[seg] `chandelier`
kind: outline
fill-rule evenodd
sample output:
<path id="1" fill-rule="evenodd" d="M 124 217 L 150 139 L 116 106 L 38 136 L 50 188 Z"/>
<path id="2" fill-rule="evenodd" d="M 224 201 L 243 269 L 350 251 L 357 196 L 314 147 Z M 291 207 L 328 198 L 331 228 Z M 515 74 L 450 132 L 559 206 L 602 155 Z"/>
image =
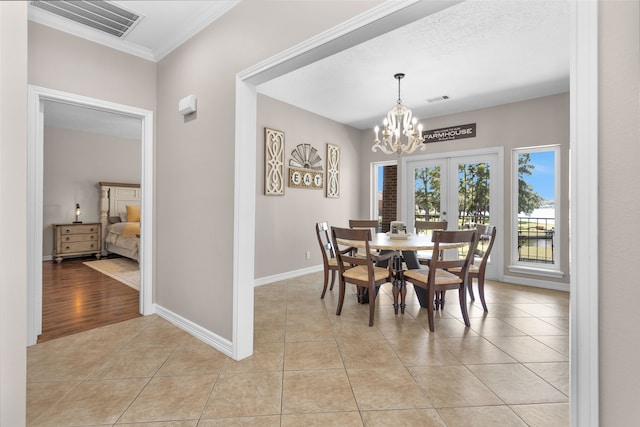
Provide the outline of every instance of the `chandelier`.
<path id="1" fill-rule="evenodd" d="M 371 151 L 375 152 L 379 149 L 386 154 L 391 154 L 395 153 L 398 155 L 405 153 L 409 154 L 414 152 L 419 147 L 423 152 L 426 148 L 422 131 L 422 125 L 417 125 L 417 120 L 413 115 L 410 109 L 403 105 L 400 95 L 400 80 L 406 76 L 402 73 L 398 73 L 393 76 L 398 80 L 398 97 L 397 104 L 388 112 L 386 117 L 383 121 L 383 128 L 381 132 L 381 140 L 379 136 L 380 130 L 377 125 L 374 130 L 375 134 L 374 144 Z M 407 139 L 403 143 L 401 134 Z"/>

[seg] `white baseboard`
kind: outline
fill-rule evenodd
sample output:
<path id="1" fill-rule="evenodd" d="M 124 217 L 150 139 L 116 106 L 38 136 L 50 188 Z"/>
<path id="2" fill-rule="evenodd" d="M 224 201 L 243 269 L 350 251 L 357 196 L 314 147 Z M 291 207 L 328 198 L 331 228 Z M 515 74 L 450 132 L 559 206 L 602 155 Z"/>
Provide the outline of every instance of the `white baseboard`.
<path id="1" fill-rule="evenodd" d="M 570 291 L 570 285 L 566 283 L 561 283 L 542 280 L 521 277 L 513 276 L 504 276 L 502 280 L 503 282 L 520 285 L 529 286 L 540 288 L 549 289 L 568 292 Z"/>
<path id="2" fill-rule="evenodd" d="M 232 343 L 228 340 L 219 336 L 216 334 L 163 307 L 155 304 L 155 313 L 159 316 L 186 332 L 221 352 L 229 357 L 232 357 Z"/>
<path id="3" fill-rule="evenodd" d="M 255 279 L 254 285 L 255 287 L 264 285 L 272 283 L 279 281 L 293 278 L 321 271 L 323 271 L 324 267 L 323 265 L 318 265 L 302 269 L 286 272 L 270 276 Z"/>

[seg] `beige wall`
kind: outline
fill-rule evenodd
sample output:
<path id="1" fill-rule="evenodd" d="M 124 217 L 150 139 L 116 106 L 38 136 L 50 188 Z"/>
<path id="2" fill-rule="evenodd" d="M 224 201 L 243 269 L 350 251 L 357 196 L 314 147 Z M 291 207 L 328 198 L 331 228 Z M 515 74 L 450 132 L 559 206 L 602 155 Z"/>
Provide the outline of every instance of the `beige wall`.
<path id="1" fill-rule="evenodd" d="M 546 281 L 569 283 L 569 229 L 568 222 L 569 209 L 569 95 L 565 93 L 531 100 L 421 121 L 426 129 L 434 129 L 470 123 L 477 123 L 477 137 L 458 140 L 433 143 L 427 144 L 427 152 L 417 151 L 411 156 L 469 150 L 492 147 L 504 147 L 504 204 L 503 208 L 504 224 L 498 226 L 499 237 L 503 243 L 505 275 L 527 277 L 526 275 L 508 272 L 506 268 L 510 263 L 510 249 L 511 235 L 510 231 L 511 193 L 511 151 L 515 148 L 557 144 L 561 146 L 561 193 L 559 197 L 562 205 L 560 220 L 563 225 L 559 239 L 563 242 L 560 262 L 562 270 L 566 273 L 563 278 L 557 280 L 545 278 Z M 371 149 L 373 131 L 362 131 L 362 139 L 360 173 L 362 182 L 368 182 L 370 162 L 393 159 L 395 156 L 386 155 L 379 152 L 373 153 Z M 367 213 L 370 205 L 370 193 L 363 191 L 361 205 L 363 215 Z M 399 166 L 399 175 L 404 174 Z"/>
<path id="2" fill-rule="evenodd" d="M 638 166 L 640 162 L 640 89 L 639 85 L 640 67 L 640 3 L 636 1 L 605 1 L 600 4 L 599 45 L 599 95 L 600 99 L 599 136 L 599 247 L 600 385 L 600 426 L 626 426 L 637 425 L 640 418 L 640 367 L 637 362 L 640 346 L 638 327 L 640 323 L 640 312 L 637 307 L 640 300 L 640 290 L 637 272 L 638 258 L 638 239 L 634 237 L 640 206 L 640 186 L 638 182 Z"/>
<path id="3" fill-rule="evenodd" d="M 359 192 L 362 184 L 359 179 L 359 149 L 360 131 L 267 97 L 260 94 L 258 98 L 257 127 L 257 157 L 256 208 L 255 277 L 259 279 L 278 274 L 322 265 L 322 258 L 315 234 L 315 223 L 326 221 L 330 225 L 348 227 L 348 219 L 357 217 Z M 341 148 L 340 180 L 340 198 L 325 198 L 325 190 L 291 188 L 285 186 L 285 196 L 264 196 L 264 140 L 263 135 L 265 127 L 285 132 L 285 178 L 288 179 L 288 164 L 292 152 L 298 144 L 307 143 L 318 150 L 326 176 L 326 148 L 328 142 Z M 311 259 L 306 259 L 306 251 L 311 253 Z"/>
<path id="4" fill-rule="evenodd" d="M 100 190 L 98 182 L 141 183 L 141 141 L 53 127 L 44 127 L 43 217 L 43 257 L 52 256 L 53 238 L 52 224 L 68 223 L 75 220 L 75 204 L 79 202 L 82 212 L 80 220 L 84 222 L 100 222 Z"/>
<path id="5" fill-rule="evenodd" d="M 27 178 L 27 95 L 27 2 L 0 2 L 0 426 L 25 426 L 26 388 L 26 371 L 27 265 L 26 261 L 27 243 L 27 213 L 26 208 Z"/>
<path id="6" fill-rule="evenodd" d="M 238 72 L 342 22 L 380 2 L 359 1 L 355 2 L 297 1 L 247 1 L 240 4 L 161 61 L 158 65 L 158 85 L 156 167 L 157 174 L 156 189 L 156 303 L 227 339 L 232 337 L 232 277 L 235 123 L 235 77 Z M 192 93 L 198 98 L 197 117 L 186 120 L 177 112 L 178 100 Z"/>
<path id="7" fill-rule="evenodd" d="M 149 110 L 155 110 L 156 96 L 156 64 L 110 48 L 50 28 L 33 22 L 29 22 L 29 41 L 28 74 L 29 84 L 85 96 Z"/>

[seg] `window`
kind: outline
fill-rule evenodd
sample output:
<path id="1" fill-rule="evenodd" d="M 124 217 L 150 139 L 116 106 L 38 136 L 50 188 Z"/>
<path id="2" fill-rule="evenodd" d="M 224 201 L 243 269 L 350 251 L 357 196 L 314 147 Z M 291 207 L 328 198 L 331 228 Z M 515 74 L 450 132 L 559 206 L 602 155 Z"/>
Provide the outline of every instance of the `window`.
<path id="1" fill-rule="evenodd" d="M 559 198 L 559 173 L 560 155 L 559 146 L 543 146 L 539 147 L 517 149 L 513 151 L 512 168 L 512 253 L 510 271 L 521 272 L 561 277 L 559 261 L 560 257 L 560 248 L 559 235 L 560 228 L 559 215 L 560 211 Z"/>

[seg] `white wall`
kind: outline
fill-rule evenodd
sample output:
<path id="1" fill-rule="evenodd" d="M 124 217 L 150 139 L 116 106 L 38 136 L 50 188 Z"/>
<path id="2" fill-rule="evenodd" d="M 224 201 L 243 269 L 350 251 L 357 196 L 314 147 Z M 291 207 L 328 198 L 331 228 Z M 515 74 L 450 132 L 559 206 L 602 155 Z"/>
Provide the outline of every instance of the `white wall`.
<path id="1" fill-rule="evenodd" d="M 544 279 L 552 282 L 569 283 L 569 229 L 568 225 L 569 209 L 569 94 L 565 93 L 522 102 L 471 111 L 458 114 L 422 120 L 425 129 L 435 129 L 471 123 L 477 123 L 477 137 L 450 141 L 445 141 L 427 144 L 427 152 L 417 151 L 410 156 L 493 147 L 504 147 L 504 224 L 498 226 L 499 238 L 504 242 L 504 268 L 510 264 L 511 227 L 510 223 L 511 201 L 511 150 L 515 148 L 554 144 L 561 145 L 561 193 L 558 197 L 561 201 L 560 221 L 563 225 L 559 239 L 563 242 L 560 260 L 562 269 L 567 274 L 561 279 Z M 368 180 L 370 162 L 392 159 L 396 155 L 386 155 L 379 152 L 373 153 L 371 149 L 373 131 L 362 131 L 361 159 L 360 170 L 362 183 Z M 370 204 L 370 192 L 362 191 L 361 202 L 362 213 L 368 212 Z M 403 172 L 399 164 L 399 183 L 403 180 Z M 504 271 L 511 276 L 528 277 L 525 275 Z"/>
<path id="2" fill-rule="evenodd" d="M 257 155 L 256 210 L 255 275 L 256 279 L 322 265 L 322 257 L 315 233 L 315 223 L 326 221 L 329 225 L 348 227 L 348 219 L 357 217 L 359 194 L 363 185 L 358 176 L 360 131 L 259 94 L 257 118 Z M 307 143 L 318 150 L 326 179 L 326 147 L 328 143 L 339 146 L 341 151 L 340 170 L 340 198 L 325 198 L 325 190 L 292 188 L 288 187 L 288 174 L 291 152 L 301 143 Z M 264 127 L 285 132 L 285 192 L 283 196 L 264 196 Z M 306 251 L 311 252 L 311 259 L 306 259 Z"/>
<path id="3" fill-rule="evenodd" d="M 0 426 L 22 426 L 26 424 L 26 371 L 27 265 L 26 261 L 27 245 L 27 202 L 26 198 L 27 188 L 27 96 L 27 2 L 4 2 L 0 3 Z"/>
<path id="4" fill-rule="evenodd" d="M 43 257 L 51 257 L 53 245 L 52 224 L 70 223 L 75 220 L 75 204 L 80 203 L 82 213 L 80 220 L 86 223 L 93 222 L 100 222 L 100 189 L 98 182 L 141 183 L 141 141 L 121 138 L 47 126 L 44 130 L 43 219 Z"/>

